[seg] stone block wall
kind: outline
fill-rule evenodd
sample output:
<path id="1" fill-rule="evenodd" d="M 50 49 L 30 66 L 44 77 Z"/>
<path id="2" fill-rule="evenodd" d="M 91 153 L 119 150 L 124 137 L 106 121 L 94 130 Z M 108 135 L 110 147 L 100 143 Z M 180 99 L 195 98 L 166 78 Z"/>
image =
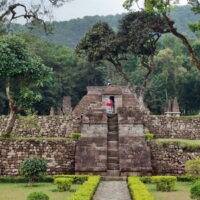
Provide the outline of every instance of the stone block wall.
<path id="1" fill-rule="evenodd" d="M 24 117 L 21 117 L 17 119 L 15 125 L 13 129 L 13 133 L 17 136 L 30 137 L 65 137 L 69 136 L 69 134 L 73 132 L 73 120 L 71 116 L 60 116 L 56 115 L 54 116 L 36 116 L 32 119 L 28 119 Z M 0 136 L 6 126 L 7 117 L 5 116 L 0 116 Z"/>
<path id="2" fill-rule="evenodd" d="M 107 170 L 107 137 L 102 137 L 98 136 L 100 137 L 84 137 L 79 140 L 76 145 L 75 167 L 75 171 L 80 172 L 106 172 Z"/>
<path id="3" fill-rule="evenodd" d="M 192 139 L 200 139 L 200 117 L 196 117 L 192 118 L 188 117 L 175 117 L 159 116 L 155 116 L 151 115 L 149 116 L 144 116 L 143 122 L 146 127 L 153 133 L 155 134 L 157 138 L 173 138 Z"/>
<path id="4" fill-rule="evenodd" d="M 68 142 L 65 140 L 40 140 L 42 141 L 36 140 L 17 140 L 13 141 L 9 140 L 0 140 L 0 175 L 18 175 L 19 173 L 18 169 L 25 158 L 35 157 L 33 156 L 44 158 L 48 163 L 48 174 L 57 174 L 61 173 L 74 172 L 75 158 L 75 142 Z"/>
<path id="5" fill-rule="evenodd" d="M 150 172 L 151 170 L 151 161 L 150 148 L 148 147 L 146 142 L 144 138 L 139 136 L 132 136 L 128 135 L 126 136 L 120 136 L 119 139 L 119 157 L 120 171 L 123 172 L 139 172 L 143 173 Z"/>
<path id="6" fill-rule="evenodd" d="M 185 162 L 188 160 L 190 160 L 200 156 L 200 149 L 192 150 L 192 151 L 185 149 L 181 148 L 181 147 L 174 144 L 162 146 L 155 143 L 156 142 L 151 142 L 150 146 L 151 150 L 151 161 L 152 165 L 153 173 L 158 174 L 182 174 L 186 171 L 184 170 L 185 166 Z"/>

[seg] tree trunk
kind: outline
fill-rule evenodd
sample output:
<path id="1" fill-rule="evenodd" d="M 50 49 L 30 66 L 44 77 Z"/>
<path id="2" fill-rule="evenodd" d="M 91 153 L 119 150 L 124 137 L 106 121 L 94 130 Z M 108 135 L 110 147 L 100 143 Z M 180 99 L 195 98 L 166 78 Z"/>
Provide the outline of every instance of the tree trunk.
<path id="1" fill-rule="evenodd" d="M 6 127 L 4 132 L 4 136 L 6 137 L 10 137 L 12 131 L 15 124 L 17 114 L 17 110 L 12 96 L 10 90 L 10 82 L 11 81 L 7 80 L 6 85 L 6 95 L 8 99 L 10 112 L 9 114 L 9 118 L 8 118 Z"/>

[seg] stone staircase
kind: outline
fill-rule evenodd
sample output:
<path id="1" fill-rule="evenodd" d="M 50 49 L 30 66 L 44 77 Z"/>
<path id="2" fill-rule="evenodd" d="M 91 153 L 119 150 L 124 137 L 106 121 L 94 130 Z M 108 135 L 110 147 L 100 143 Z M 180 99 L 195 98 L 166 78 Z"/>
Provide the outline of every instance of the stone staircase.
<path id="1" fill-rule="evenodd" d="M 107 176 L 118 176 L 120 175 L 119 166 L 119 146 L 118 141 L 119 143 L 118 123 L 118 115 L 116 114 L 109 114 L 108 117 L 108 127 L 107 144 Z"/>

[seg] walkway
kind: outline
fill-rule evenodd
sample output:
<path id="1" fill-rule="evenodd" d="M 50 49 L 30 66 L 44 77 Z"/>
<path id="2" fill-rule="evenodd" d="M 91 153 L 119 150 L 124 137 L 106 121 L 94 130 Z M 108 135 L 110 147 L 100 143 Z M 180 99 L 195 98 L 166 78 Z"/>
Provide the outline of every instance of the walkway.
<path id="1" fill-rule="evenodd" d="M 124 181 L 102 181 L 100 184 L 94 197 L 93 200 L 131 200 L 127 186 L 127 183 Z"/>

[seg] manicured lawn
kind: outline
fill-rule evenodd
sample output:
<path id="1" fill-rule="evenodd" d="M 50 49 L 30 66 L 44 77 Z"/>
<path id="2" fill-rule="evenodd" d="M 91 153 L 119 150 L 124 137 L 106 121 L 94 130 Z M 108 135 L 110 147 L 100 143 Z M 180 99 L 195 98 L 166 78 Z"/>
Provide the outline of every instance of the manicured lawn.
<path id="1" fill-rule="evenodd" d="M 77 189 L 78 186 L 76 185 L 72 186 L 72 191 L 70 192 L 59 192 L 55 191 L 56 187 L 57 186 L 52 183 L 36 183 L 38 184 L 32 187 L 27 187 L 26 184 L 22 184 L 20 183 L 16 184 L 12 183 L 6 184 L 8 183 L 1 183 L 0 186 L 0 200 L 26 200 L 26 197 L 32 192 L 39 191 L 43 192 L 49 196 L 50 198 L 50 200 L 67 200 L 72 195 L 74 190 Z"/>
<path id="2" fill-rule="evenodd" d="M 179 182 L 178 181 L 176 191 L 170 192 L 157 192 L 156 190 L 156 186 L 153 184 L 147 184 L 148 187 L 150 192 L 152 192 L 155 197 L 156 200 L 191 200 L 190 195 L 190 189 L 191 183 L 187 183 Z"/>

